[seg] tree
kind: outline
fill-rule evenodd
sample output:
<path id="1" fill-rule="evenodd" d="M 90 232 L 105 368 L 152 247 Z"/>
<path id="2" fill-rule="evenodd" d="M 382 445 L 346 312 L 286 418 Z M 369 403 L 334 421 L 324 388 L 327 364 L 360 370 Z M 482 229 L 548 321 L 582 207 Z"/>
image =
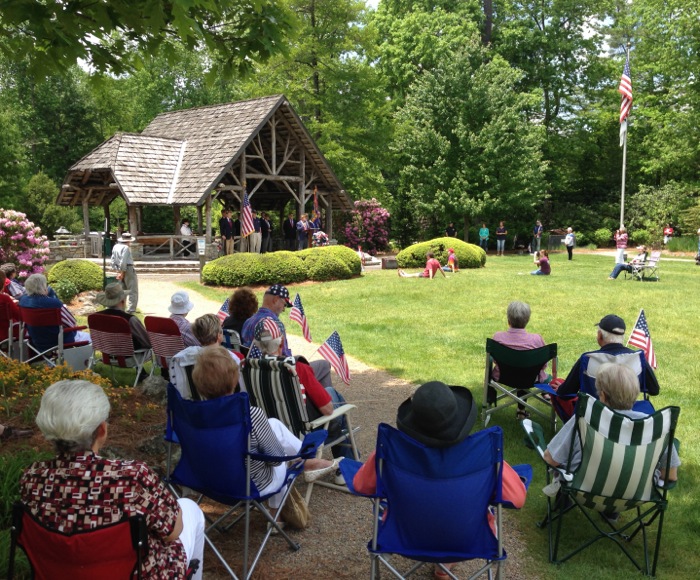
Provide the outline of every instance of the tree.
<path id="1" fill-rule="evenodd" d="M 540 152 L 543 136 L 543 128 L 529 122 L 524 112 L 532 105 L 532 95 L 518 93 L 515 88 L 523 73 L 512 68 L 499 56 L 488 61 L 489 52 L 480 45 L 479 38 L 475 34 L 468 46 L 434 71 L 424 73 L 413 86 L 404 106 L 397 113 L 397 133 L 393 148 L 398 160 L 400 180 L 393 215 L 404 216 L 408 203 L 414 216 L 425 216 L 434 222 L 426 224 L 429 231 L 439 231 L 437 220 L 445 221 L 456 216 L 462 217 L 466 223 L 480 216 L 506 213 L 531 218 L 534 214 L 534 207 L 544 197 L 544 165 Z M 394 223 L 394 229 L 403 225 Z"/>
<path id="2" fill-rule="evenodd" d="M 122 74 L 138 66 L 140 52 L 153 53 L 162 48 L 172 57 L 177 55 L 168 49 L 167 40 L 178 39 L 190 50 L 206 47 L 217 54 L 219 68 L 229 76 L 235 71 L 248 72 L 256 60 L 263 60 L 284 49 L 284 42 L 294 29 L 294 19 L 281 0 L 229 0 L 221 2 L 214 0 L 172 0 L 168 2 L 156 0 L 113 0 L 102 2 L 87 0 L 47 0 L 40 2 L 29 0 L 17 0 L 4 3 L 0 23 L 0 51 L 11 59 L 29 57 L 31 73 L 39 75 L 67 70 L 81 59 L 97 71 Z"/>
<path id="3" fill-rule="evenodd" d="M 50 235 L 63 226 L 73 232 L 80 232 L 84 225 L 77 209 L 63 206 L 57 206 L 55 202 L 58 195 L 59 189 L 54 181 L 42 171 L 31 178 L 24 189 L 24 195 L 27 217 L 42 228 L 43 232 Z"/>

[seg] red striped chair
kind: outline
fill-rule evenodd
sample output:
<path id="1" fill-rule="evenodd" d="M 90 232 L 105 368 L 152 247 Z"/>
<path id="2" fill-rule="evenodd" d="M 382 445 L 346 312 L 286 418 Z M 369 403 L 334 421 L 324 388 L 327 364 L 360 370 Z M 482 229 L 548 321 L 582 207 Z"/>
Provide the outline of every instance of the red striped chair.
<path id="1" fill-rule="evenodd" d="M 15 345 L 15 342 L 21 343 L 19 331 L 21 322 L 14 312 L 13 314 L 14 307 L 8 303 L 0 302 L 0 357 L 11 358 L 15 358 L 15 350 L 19 351 Z"/>
<path id="2" fill-rule="evenodd" d="M 112 367 L 112 376 L 114 380 L 114 367 L 136 369 L 135 386 L 138 382 L 146 362 L 152 359 L 152 349 L 135 349 L 133 345 L 133 338 L 128 320 L 117 316 L 96 313 L 88 316 L 88 324 L 92 338 L 93 354 L 90 363 L 90 369 L 99 359 L 104 364 Z M 98 356 L 97 352 L 101 352 L 101 357 Z"/>
<path id="3" fill-rule="evenodd" d="M 177 324 L 170 318 L 151 316 L 146 316 L 144 322 L 151 344 L 153 350 L 155 365 L 167 371 L 172 357 L 185 348 L 184 342 Z"/>
<path id="4" fill-rule="evenodd" d="M 78 341 L 70 343 L 64 343 L 64 332 L 69 331 L 85 330 L 87 326 L 76 326 L 64 327 L 62 308 L 28 308 L 20 306 L 20 310 L 22 321 L 22 336 L 27 328 L 31 336 L 32 328 L 51 327 L 57 327 L 58 331 L 56 345 L 43 351 L 34 345 L 30 339 L 28 345 L 28 359 L 21 362 L 32 363 L 40 360 L 52 367 L 64 363 L 64 352 L 69 349 L 80 347 L 89 346 L 89 341 Z"/>

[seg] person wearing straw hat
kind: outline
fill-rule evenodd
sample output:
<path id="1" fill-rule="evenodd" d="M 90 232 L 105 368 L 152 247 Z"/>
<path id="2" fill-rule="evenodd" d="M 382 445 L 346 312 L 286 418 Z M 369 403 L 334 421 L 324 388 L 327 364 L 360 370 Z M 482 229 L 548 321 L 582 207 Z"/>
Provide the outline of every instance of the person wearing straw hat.
<path id="1" fill-rule="evenodd" d="M 104 291 L 97 294 L 95 299 L 100 304 L 106 308 L 100 314 L 120 317 L 128 321 L 132 337 L 134 349 L 142 349 L 151 348 L 150 341 L 146 330 L 143 324 L 138 317 L 130 313 L 125 312 L 126 295 L 121 284 L 117 282 L 107 285 Z"/>
<path id="2" fill-rule="evenodd" d="M 134 262 L 129 244 L 136 239 L 129 233 L 125 231 L 118 239 L 112 251 L 111 260 L 112 269 L 117 271 L 116 277 L 122 284 L 125 290 L 126 296 L 126 312 L 133 314 L 136 310 L 138 302 L 138 281 L 134 266 Z"/>
<path id="3" fill-rule="evenodd" d="M 185 346 L 202 346 L 194 335 L 192 331 L 191 324 L 186 318 L 188 313 L 194 308 L 194 304 L 190 301 L 188 293 L 184 291 L 178 291 L 171 296 L 171 303 L 168 309 L 171 313 L 170 317 L 177 325 L 180 331 Z"/>
<path id="4" fill-rule="evenodd" d="M 459 386 L 450 386 L 438 381 L 432 381 L 419 386 L 413 394 L 398 407 L 396 423 L 398 429 L 412 438 L 430 448 L 447 448 L 462 442 L 470 433 L 477 419 L 477 409 L 469 389 Z M 502 477 L 502 498 L 518 509 L 523 507 L 526 499 L 527 489 L 517 473 L 508 463 L 504 461 Z M 353 479 L 353 486 L 357 492 L 370 495 L 375 493 L 377 485 L 375 451 L 373 451 Z M 441 579 L 450 577 L 436 564 L 435 578 Z M 488 514 L 491 527 L 495 534 L 494 519 L 489 509 Z M 443 564 L 446 568 L 451 569 L 452 564 Z"/>

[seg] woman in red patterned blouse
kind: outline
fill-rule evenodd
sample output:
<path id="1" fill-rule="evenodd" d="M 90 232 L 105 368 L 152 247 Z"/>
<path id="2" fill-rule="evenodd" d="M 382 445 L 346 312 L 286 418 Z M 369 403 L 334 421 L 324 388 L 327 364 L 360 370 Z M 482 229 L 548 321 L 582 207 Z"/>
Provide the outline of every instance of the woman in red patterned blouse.
<path id="1" fill-rule="evenodd" d="M 20 482 L 22 500 L 42 523 L 58 531 L 69 532 L 88 529 L 117 522 L 126 517 L 139 514 L 145 516 L 148 529 L 148 554 L 144 563 L 144 579 L 185 579 L 188 562 L 195 558 L 201 562 L 194 579 L 201 580 L 203 563 L 204 517 L 199 507 L 189 499 L 177 499 L 160 481 L 157 475 L 141 461 L 105 459 L 97 455 L 107 439 L 110 404 L 102 388 L 87 381 L 64 380 L 51 385 L 43 395 L 36 421 L 46 439 L 54 443 L 57 453 L 54 459 L 35 463 L 25 471 Z"/>

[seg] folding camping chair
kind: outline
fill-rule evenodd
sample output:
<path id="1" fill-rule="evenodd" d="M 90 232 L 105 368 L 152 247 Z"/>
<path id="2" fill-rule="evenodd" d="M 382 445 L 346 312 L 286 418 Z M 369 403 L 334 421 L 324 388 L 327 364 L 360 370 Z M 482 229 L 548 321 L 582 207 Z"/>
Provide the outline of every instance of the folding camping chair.
<path id="1" fill-rule="evenodd" d="M 203 347 L 197 346 L 188 347 L 171 357 L 170 362 L 170 381 L 175 387 L 183 398 L 195 400 L 202 400 L 192 376 L 193 371 L 197 356 Z"/>
<path id="2" fill-rule="evenodd" d="M 301 458 L 312 459 L 328 433 L 317 431 L 305 437 L 299 454 L 291 457 L 274 457 L 250 452 L 251 430 L 250 405 L 246 392 L 206 401 L 184 400 L 171 383 L 167 388 L 168 402 L 168 418 L 166 438 L 170 443 L 177 442 L 181 445 L 180 461 L 170 474 L 171 444 L 168 451 L 168 482 L 173 490 L 175 485 L 187 487 L 219 503 L 233 507 L 206 528 L 205 540 L 231 576 L 238 578 L 211 539 L 212 532 L 227 530 L 240 521 L 244 520 L 244 549 L 241 578 L 249 580 L 273 530 L 283 536 L 291 549 L 298 550 L 300 546 L 290 538 L 277 521 L 297 476 L 303 471 L 303 462 L 297 462 L 287 469 L 285 481 L 281 487 L 262 497 L 251 478 L 251 460 L 279 463 Z M 270 524 L 253 559 L 249 565 L 250 523 L 250 509 L 257 509 Z M 286 484 L 287 488 L 277 513 L 274 517 L 262 503 L 271 496 L 283 489 Z M 231 523 L 223 527 L 238 507 L 243 507 L 243 513 L 236 515 Z"/>
<path id="3" fill-rule="evenodd" d="M 170 359 L 176 354 L 185 348 L 181 333 L 176 323 L 170 318 L 151 316 L 146 316 L 144 320 L 144 324 L 147 331 L 153 352 L 154 358 L 154 368 L 158 367 L 167 371 L 169 369 Z"/>
<path id="4" fill-rule="evenodd" d="M 661 256 L 661 251 L 652 251 L 648 260 L 641 269 L 639 278 L 638 279 L 643 281 L 650 280 L 659 281 L 659 264 Z"/>
<path id="5" fill-rule="evenodd" d="M 62 321 L 61 308 L 28 308 L 20 306 L 20 311 L 22 320 L 21 335 L 24 335 L 24 329 L 28 330 L 30 338 L 28 344 L 28 359 L 22 361 L 30 364 L 40 360 L 52 367 L 64 362 L 66 350 L 81 348 L 85 351 L 85 360 L 88 361 L 93 350 L 88 341 L 78 341 L 64 344 L 64 332 L 82 330 L 88 328 L 84 326 L 63 327 Z M 56 327 L 56 345 L 43 351 L 34 345 L 31 339 L 31 329 L 44 327 Z"/>
<path id="6" fill-rule="evenodd" d="M 221 345 L 230 350 L 241 352 L 241 339 L 239 334 L 236 330 L 230 329 L 223 329 L 222 331 L 224 339 Z"/>
<path id="7" fill-rule="evenodd" d="M 89 369 L 99 360 L 112 368 L 112 378 L 114 378 L 114 367 L 123 368 L 136 368 L 134 387 L 137 384 L 145 363 L 153 357 L 151 348 L 141 349 L 134 349 L 133 340 L 128 320 L 120 317 L 97 313 L 88 316 L 88 323 L 92 340 L 93 354 L 90 360 Z M 101 359 L 98 359 L 97 351 L 102 353 Z"/>
<path id="8" fill-rule="evenodd" d="M 331 415 L 323 415 L 314 420 L 310 420 L 308 409 L 311 404 L 303 393 L 296 370 L 296 363 L 294 357 L 280 358 L 268 358 L 247 359 L 243 368 L 243 376 L 247 391 L 253 404 L 262 408 L 268 417 L 280 420 L 292 433 L 301 438 L 315 429 L 328 429 L 329 423 L 336 418 L 345 417 L 347 430 L 332 440 L 326 442 L 325 446 L 331 448 L 336 445 L 345 444 L 348 439 L 353 455 L 357 461 L 360 457 L 354 435 L 361 428 L 352 426 L 349 411 L 356 408 L 355 404 L 345 404 L 335 409 Z M 325 481 L 316 481 L 308 484 L 305 499 L 309 503 L 314 485 L 319 485 L 347 493 L 348 489 L 344 486 Z M 319 458 L 323 450 L 321 446 L 318 453 Z"/>
<path id="9" fill-rule="evenodd" d="M 0 357 L 10 358 L 20 358 L 18 354 L 23 346 L 23 341 L 20 334 L 21 321 L 13 315 L 13 309 L 10 304 L 4 302 L 0 304 Z"/>
<path id="10" fill-rule="evenodd" d="M 669 471 L 675 430 L 680 409 L 676 407 L 667 407 L 645 418 L 634 420 L 611 409 L 589 395 L 582 394 L 576 407 L 576 427 L 572 431 L 571 451 L 567 465 L 559 468 L 547 467 L 547 484 L 552 483 L 552 473 L 557 473 L 558 483 L 544 489 L 548 496 L 547 515 L 539 527 L 547 526 L 549 538 L 549 561 L 555 563 L 562 563 L 599 540 L 606 538 L 614 542 L 641 572 L 655 576 L 661 541 L 664 515 L 667 505 L 667 492 L 675 483 L 655 482 L 655 470 L 664 451 L 667 455 L 663 465 Z M 568 516 L 578 508 L 594 529 L 594 534 L 563 556 L 559 556 L 562 540 L 563 519 L 572 524 L 565 537 L 571 538 L 578 535 L 581 520 Z M 521 424 L 531 442 L 543 458 L 546 447 L 541 426 L 526 419 Z M 605 514 L 633 512 L 635 517 L 625 516 L 625 523 L 617 525 L 608 518 L 595 518 L 595 511 Z M 629 543 L 641 531 L 644 568 L 640 558 L 633 555 Z M 650 559 L 647 530 L 658 519 L 654 557 Z M 570 470 L 575 444 L 581 451 L 581 461 L 579 467 Z"/>
<path id="11" fill-rule="evenodd" d="M 142 578 L 142 559 L 147 549 L 147 530 L 144 516 L 136 516 L 120 522 L 94 529 L 67 534 L 48 528 L 32 515 L 25 505 L 18 501 L 13 505 L 10 549 L 7 578 L 14 579 L 14 564 L 17 545 L 25 552 L 32 569 L 32 578 L 47 580 L 58 578 L 69 578 L 73 580 L 122 580 L 133 577 Z"/>
<path id="12" fill-rule="evenodd" d="M 492 427 L 472 434 L 462 442 L 448 448 L 430 448 L 383 422 L 378 429 L 376 452 L 377 489 L 373 499 L 373 536 L 367 546 L 370 554 L 372 579 L 379 577 L 381 564 L 398 578 L 408 577 L 427 563 L 452 563 L 480 558 L 487 561 L 471 578 L 476 578 L 487 571 L 491 579 L 494 568 L 499 579 L 507 556 L 503 546 L 503 528 L 500 509 L 509 505 L 502 498 L 503 435 L 500 427 Z M 418 562 L 403 575 L 388 558 L 389 554 L 396 554 Z M 339 465 L 353 494 L 352 481 L 360 463 L 345 459 Z M 529 465 L 515 467 L 530 483 L 532 471 Z M 492 530 L 488 520 L 495 509 L 496 535 Z M 442 568 L 452 579 L 456 576 Z"/>
<path id="13" fill-rule="evenodd" d="M 556 415 L 549 403 L 542 395 L 538 381 L 539 371 L 552 360 L 552 379 L 557 377 L 557 344 L 553 343 L 536 349 L 526 350 L 516 350 L 503 345 L 491 339 L 486 339 L 486 359 L 484 385 L 484 395 L 482 405 L 482 417 L 484 425 L 488 425 L 492 414 L 498 410 L 498 402 L 505 400 L 501 408 L 521 404 L 530 411 L 550 421 L 553 431 L 556 427 Z M 542 403 L 548 408 L 546 413 L 528 402 L 531 398 Z M 500 375 L 498 381 L 492 378 L 493 364 L 498 364 Z"/>

